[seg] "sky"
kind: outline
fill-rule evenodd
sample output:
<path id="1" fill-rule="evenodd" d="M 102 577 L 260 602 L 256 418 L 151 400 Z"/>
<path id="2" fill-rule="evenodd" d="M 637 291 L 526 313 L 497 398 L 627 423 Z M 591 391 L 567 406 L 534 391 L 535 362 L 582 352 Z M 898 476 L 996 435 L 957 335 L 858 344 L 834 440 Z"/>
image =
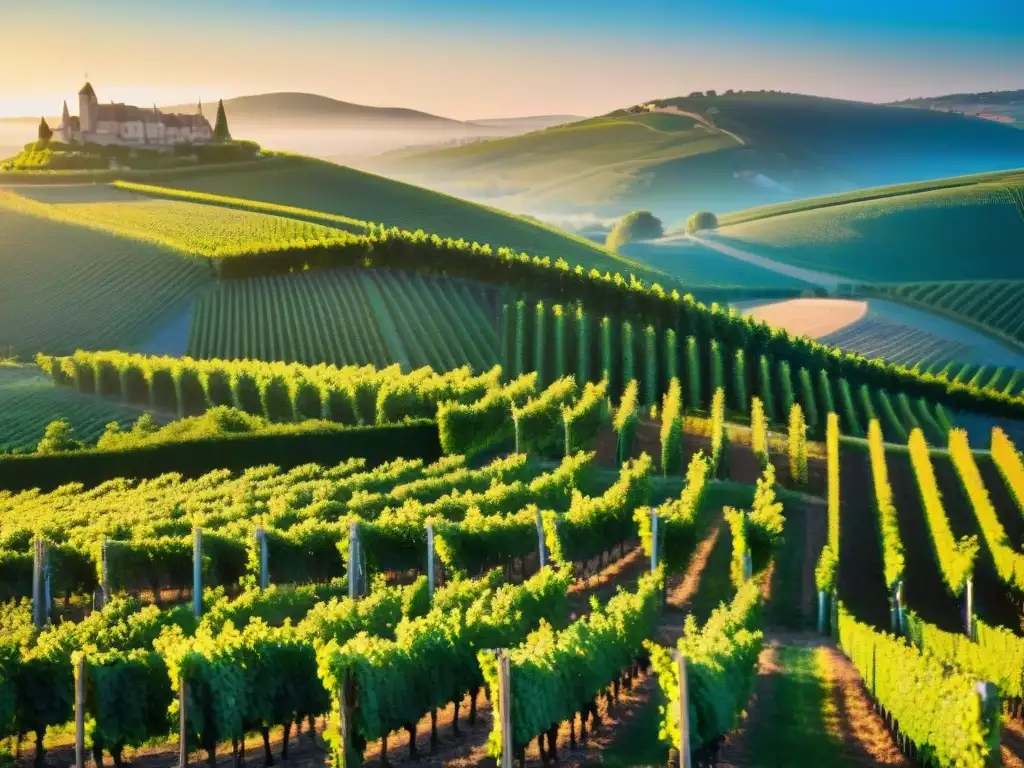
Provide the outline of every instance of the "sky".
<path id="1" fill-rule="evenodd" d="M 86 0 L 51 0 L 44 4 L 22 0 L 0 0 L 0 116 L 57 115 L 65 98 L 77 113 L 77 92 L 87 73 L 101 101 L 164 105 L 278 91 L 304 91 L 367 105 L 407 107 L 458 119 L 554 114 L 595 115 L 642 101 L 709 89 L 772 89 L 878 102 L 954 92 L 1024 88 L 1024 0 L 627 0 L 287 0 Z"/>

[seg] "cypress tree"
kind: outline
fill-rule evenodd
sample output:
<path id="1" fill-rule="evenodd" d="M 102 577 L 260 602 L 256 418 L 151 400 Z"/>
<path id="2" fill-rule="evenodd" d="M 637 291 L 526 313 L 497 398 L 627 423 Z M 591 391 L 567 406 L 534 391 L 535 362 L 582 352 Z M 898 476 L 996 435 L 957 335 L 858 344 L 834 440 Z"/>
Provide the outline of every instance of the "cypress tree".
<path id="1" fill-rule="evenodd" d="M 48 125 L 44 117 L 41 120 L 38 129 L 38 141 L 42 144 L 48 144 L 51 140 L 53 136 L 53 132 Z"/>
<path id="2" fill-rule="evenodd" d="M 733 369 L 735 407 L 741 413 L 747 413 L 748 409 L 748 389 L 744 350 L 741 348 L 736 350 Z"/>
<path id="3" fill-rule="evenodd" d="M 577 338 L 577 381 L 581 386 L 590 380 L 590 344 L 588 318 L 586 312 L 582 307 L 578 307 L 576 314 Z"/>
<path id="4" fill-rule="evenodd" d="M 539 390 L 546 388 L 547 382 L 545 375 L 546 328 L 545 323 L 546 311 L 544 301 L 538 301 L 535 308 L 535 315 L 533 341 L 533 368 L 537 373 L 537 386 Z"/>
<path id="5" fill-rule="evenodd" d="M 656 336 L 654 326 L 646 326 L 644 333 L 644 387 L 646 400 L 645 405 L 651 406 L 657 403 L 658 397 L 657 358 Z"/>
<path id="6" fill-rule="evenodd" d="M 219 141 L 232 141 L 222 98 L 218 103 L 215 126 L 213 134 L 215 139 Z"/>
<path id="7" fill-rule="evenodd" d="M 622 374 L 624 382 L 629 382 L 636 379 L 635 360 L 635 353 L 632 324 L 629 320 L 622 321 L 622 337 L 621 341 L 622 353 Z"/>
<path id="8" fill-rule="evenodd" d="M 524 301 L 520 300 L 516 302 L 515 333 L 515 344 L 513 378 L 517 378 L 525 372 L 526 350 L 526 310 Z"/>
<path id="9" fill-rule="evenodd" d="M 560 379 L 568 374 L 567 368 L 566 353 L 567 340 L 566 336 L 564 311 L 562 305 L 554 305 L 552 309 L 554 316 L 554 340 L 555 344 L 554 357 L 554 379 Z"/>
<path id="10" fill-rule="evenodd" d="M 601 323 L 601 361 L 602 377 L 609 382 L 609 387 L 612 388 L 615 382 L 613 363 L 611 322 L 608 317 L 603 317 Z"/>
<path id="11" fill-rule="evenodd" d="M 686 375 L 689 386 L 689 396 L 687 399 L 691 408 L 699 409 L 703 407 L 703 401 L 701 395 L 701 379 L 699 353 L 697 339 L 693 336 L 689 336 L 686 341 L 687 347 L 687 368 Z"/>
<path id="12" fill-rule="evenodd" d="M 515 328 L 512 322 L 511 311 L 508 303 L 503 303 L 502 307 L 500 324 L 501 332 L 501 362 L 503 379 L 507 381 L 511 379 L 511 372 L 513 371 L 516 340 L 514 332 Z"/>
<path id="13" fill-rule="evenodd" d="M 666 382 L 666 391 L 671 385 L 672 379 L 679 378 L 679 365 L 677 336 L 675 330 L 670 328 L 666 331 L 664 339 L 665 341 L 665 360 L 663 374 L 664 381 Z"/>
<path id="14" fill-rule="evenodd" d="M 759 367 L 759 390 L 761 399 L 764 406 L 765 416 L 769 424 L 774 423 L 776 419 L 774 404 L 775 399 L 773 391 L 770 364 L 768 359 L 765 355 L 761 355 Z"/>

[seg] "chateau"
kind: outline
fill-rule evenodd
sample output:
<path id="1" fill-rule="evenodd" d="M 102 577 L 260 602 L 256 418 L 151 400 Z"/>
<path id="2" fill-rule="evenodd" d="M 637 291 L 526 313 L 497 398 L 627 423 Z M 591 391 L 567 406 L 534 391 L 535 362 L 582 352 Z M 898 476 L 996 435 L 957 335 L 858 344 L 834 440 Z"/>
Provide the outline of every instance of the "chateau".
<path id="1" fill-rule="evenodd" d="M 161 113 L 156 107 L 148 109 L 117 103 L 100 104 L 92 85 L 87 82 L 79 92 L 79 116 L 71 117 L 65 100 L 60 126 L 56 133 L 64 143 L 160 147 L 187 143 L 198 144 L 209 143 L 213 137 L 213 130 L 208 120 L 203 116 L 200 102 L 198 115 Z"/>

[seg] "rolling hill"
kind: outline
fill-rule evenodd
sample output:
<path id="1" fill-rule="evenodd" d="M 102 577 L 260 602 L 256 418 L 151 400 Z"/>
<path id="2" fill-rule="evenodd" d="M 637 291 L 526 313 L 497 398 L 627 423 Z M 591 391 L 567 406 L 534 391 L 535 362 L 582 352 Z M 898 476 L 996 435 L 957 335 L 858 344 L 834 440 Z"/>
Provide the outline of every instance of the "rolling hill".
<path id="1" fill-rule="evenodd" d="M 1024 135 L 993 122 L 960 115 L 782 93 L 746 92 L 661 100 L 603 116 L 520 136 L 450 148 L 395 151 L 367 161 L 366 168 L 515 209 L 536 212 L 590 211 L 612 216 L 636 208 L 649 208 L 672 221 L 682 219 L 695 209 L 730 210 L 817 194 L 959 174 L 1006 169 L 1024 165 Z"/>
<path id="2" fill-rule="evenodd" d="M 908 99 L 892 103 L 895 105 L 925 109 L 958 112 L 1008 124 L 1020 129 L 1024 130 L 1024 88 L 1020 90 L 949 94 L 940 96 Z"/>
<path id="3" fill-rule="evenodd" d="M 785 264 L 830 273 L 860 283 L 896 283 L 920 281 L 1007 280 L 1024 278 L 1024 264 L 1019 257 L 1024 240 L 1024 172 L 1019 171 L 862 191 L 723 215 L 713 239 Z"/>

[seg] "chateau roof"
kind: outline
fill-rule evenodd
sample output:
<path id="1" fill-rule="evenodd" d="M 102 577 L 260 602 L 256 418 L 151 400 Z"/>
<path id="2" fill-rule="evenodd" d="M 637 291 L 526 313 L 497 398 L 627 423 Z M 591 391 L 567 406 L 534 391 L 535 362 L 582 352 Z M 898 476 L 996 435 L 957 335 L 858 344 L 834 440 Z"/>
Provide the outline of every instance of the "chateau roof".
<path id="1" fill-rule="evenodd" d="M 95 98 L 96 94 L 90 82 L 86 82 L 85 84 L 79 92 L 79 95 L 86 95 Z"/>
<path id="2" fill-rule="evenodd" d="M 115 122 L 119 123 L 137 121 L 145 123 L 162 123 L 168 127 L 182 128 L 188 126 L 195 128 L 210 128 L 209 123 L 203 115 L 166 114 L 152 109 L 145 109 L 130 105 L 120 104 L 99 104 L 98 109 L 97 122 Z"/>

